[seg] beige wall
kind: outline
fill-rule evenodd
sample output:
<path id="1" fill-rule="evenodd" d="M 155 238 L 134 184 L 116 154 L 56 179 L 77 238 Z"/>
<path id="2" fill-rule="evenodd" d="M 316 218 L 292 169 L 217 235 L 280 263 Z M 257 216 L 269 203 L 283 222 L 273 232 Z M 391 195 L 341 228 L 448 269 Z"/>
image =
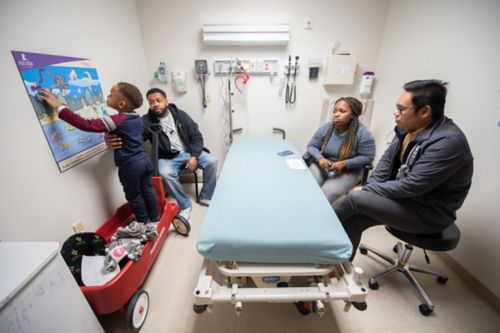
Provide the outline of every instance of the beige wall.
<path id="1" fill-rule="evenodd" d="M 273 127 L 285 128 L 287 135 L 301 151 L 305 151 L 305 146 L 319 124 L 323 99 L 356 94 L 358 85 L 323 88 L 321 74 L 319 81 L 308 81 L 308 62 L 310 58 L 324 58 L 331 53 L 331 46 L 336 39 L 340 42 L 339 52 L 350 52 L 356 55 L 359 66 L 356 80 L 364 70 L 373 70 L 376 64 L 389 1 L 277 0 L 273 1 L 257 0 L 249 2 L 240 0 L 185 1 L 137 0 L 139 17 L 149 72 L 153 72 L 160 61 L 165 60 L 169 69 L 187 71 L 189 79 L 189 91 L 185 94 L 175 94 L 170 83 L 157 85 L 166 89 L 171 101 L 190 113 L 199 124 L 204 134 L 207 146 L 222 161 L 226 151 L 226 142 L 224 132 L 227 128 L 227 110 L 221 97 L 221 92 L 228 84 L 219 77 L 209 76 L 206 89 L 211 100 L 204 111 L 201 102 L 201 90 L 193 71 L 194 59 L 208 59 L 209 67 L 213 72 L 213 61 L 220 59 L 278 59 L 282 65 L 279 77 L 272 80 L 267 76 L 252 76 L 248 83 L 246 95 L 242 95 L 233 87 L 234 95 L 232 99 L 234 128 L 243 127 L 243 135 L 263 134 L 271 135 Z M 291 34 L 290 43 L 285 47 L 251 47 L 205 46 L 202 42 L 201 30 L 203 25 L 209 23 L 290 23 Z M 297 77 L 297 103 L 290 107 L 285 107 L 284 96 L 278 95 L 284 79 L 284 66 L 289 54 L 299 56 L 300 73 Z M 313 30 L 304 30 L 304 22 L 307 18 L 313 22 Z"/>
<path id="2" fill-rule="evenodd" d="M 377 87 L 375 95 L 375 107 L 372 128 L 376 136 L 378 152 L 382 152 L 385 145 L 384 137 L 391 130 L 395 101 L 401 92 L 403 83 L 413 79 L 438 78 L 449 82 L 449 90 L 445 113 L 459 125 L 468 137 L 475 159 L 475 170 L 471 191 L 458 215 L 457 222 L 463 234 L 458 248 L 450 253 L 452 257 L 500 298 L 500 269 L 498 265 L 500 261 L 500 225 L 499 221 L 500 211 L 499 201 L 500 183 L 497 176 L 500 163 L 500 126 L 500 77 L 498 33 L 500 29 L 500 2 L 488 0 L 472 1 L 427 1 L 392 1 L 388 15 L 377 68 Z"/>
<path id="3" fill-rule="evenodd" d="M 157 84 L 151 77 L 159 61 L 164 60 L 170 70 L 181 70 L 189 73 L 189 91 L 185 94 L 173 93 L 170 82 L 163 86 L 173 102 L 188 111 L 199 124 L 213 153 L 222 161 L 225 151 L 223 105 L 220 79 L 211 75 L 206 87 L 211 99 L 206 110 L 201 107 L 201 93 L 192 70 L 194 59 L 207 58 L 211 67 L 213 60 L 232 58 L 274 58 L 285 61 L 289 54 L 301 56 L 302 71 L 297 78 L 297 102 L 292 108 L 285 108 L 283 97 L 278 95 L 281 77 L 272 81 L 267 77 L 251 77 L 246 96 L 234 95 L 235 127 L 243 127 L 246 134 L 270 133 L 272 126 L 285 128 L 290 139 L 302 150 L 318 124 L 324 98 L 357 94 L 357 85 L 325 89 L 320 81 L 309 83 L 306 65 L 310 57 L 326 58 L 335 39 L 341 43 L 339 51 L 356 53 L 359 66 L 356 81 L 363 70 L 374 70 L 376 74 L 372 128 L 377 140 L 379 156 L 385 147 L 385 136 L 391 131 L 393 106 L 404 82 L 417 78 L 434 77 L 450 81 L 447 112 L 462 128 L 469 138 L 475 156 L 476 170 L 470 195 L 459 213 L 458 222 L 463 236 L 458 248 L 450 254 L 498 296 L 500 250 L 498 239 L 500 235 L 498 197 L 500 182 L 495 178 L 500 160 L 497 146 L 500 139 L 499 65 L 497 60 L 500 47 L 498 41 L 500 2 L 491 0 L 467 1 L 335 1 L 325 0 L 303 1 L 257 1 L 223 0 L 201 1 L 105 0 L 67 1 L 5 0 L 0 3 L 0 69 L 3 78 L 0 95 L 3 105 L 0 115 L 0 140 L 2 147 L 2 171 L 0 175 L 0 240 L 64 240 L 71 232 L 71 224 L 81 218 L 90 230 L 95 230 L 124 200 L 110 153 L 106 152 L 62 174 L 58 171 L 12 59 L 10 49 L 91 58 L 98 70 L 104 90 L 120 79 L 135 83 L 143 90 Z M 286 47 L 263 47 L 251 48 L 207 47 L 202 45 L 200 31 L 203 23 L 254 23 L 285 22 L 291 26 L 291 43 Z M 303 30 L 305 19 L 313 20 L 313 30 Z"/>
<path id="4" fill-rule="evenodd" d="M 10 51 L 15 50 L 81 57 L 91 59 L 99 74 L 103 90 L 107 93 L 113 84 L 119 81 L 130 81 L 143 89 L 147 87 L 146 67 L 135 4 L 132 0 L 41 1 L 33 0 L 2 0 L 0 4 L 0 71 L 2 75 L 1 89 L 2 111 L 0 115 L 0 140 L 2 148 L 2 170 L 0 174 L 0 240 L 51 240 L 64 241 L 72 232 L 71 225 L 81 218 L 89 231 L 93 231 L 105 221 L 124 200 L 111 153 L 105 152 L 61 174 L 57 167 L 26 92 Z"/>

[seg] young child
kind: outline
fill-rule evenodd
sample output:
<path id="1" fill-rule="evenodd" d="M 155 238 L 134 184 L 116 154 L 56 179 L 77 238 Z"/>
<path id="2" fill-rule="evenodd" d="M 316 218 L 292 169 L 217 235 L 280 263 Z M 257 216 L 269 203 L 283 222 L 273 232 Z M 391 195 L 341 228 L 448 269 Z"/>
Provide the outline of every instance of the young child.
<path id="1" fill-rule="evenodd" d="M 107 132 L 119 135 L 123 143 L 122 148 L 114 150 L 115 163 L 118 167 L 119 178 L 124 190 L 126 198 L 130 205 L 137 221 L 142 223 L 153 222 L 159 222 L 159 217 L 155 193 L 152 184 L 153 167 L 143 144 L 143 120 L 134 110 L 142 106 L 143 100 L 140 90 L 132 84 L 124 82 L 119 82 L 112 87 L 106 101 L 107 106 L 118 111 L 118 114 L 95 119 L 85 119 L 73 112 L 66 106 L 61 104 L 49 90 L 42 88 L 38 98 L 59 111 L 59 118 L 67 122 L 80 130 L 90 132 Z"/>

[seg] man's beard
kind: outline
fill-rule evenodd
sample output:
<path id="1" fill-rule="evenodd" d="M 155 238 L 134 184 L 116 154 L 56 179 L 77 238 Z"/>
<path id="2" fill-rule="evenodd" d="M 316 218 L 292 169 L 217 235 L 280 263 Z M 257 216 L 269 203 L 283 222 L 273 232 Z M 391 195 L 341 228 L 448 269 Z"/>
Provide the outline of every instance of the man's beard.
<path id="1" fill-rule="evenodd" d="M 166 107 L 165 108 L 160 110 L 161 111 L 152 110 L 155 115 L 159 118 L 162 118 L 166 116 L 168 112 L 168 106 Z"/>

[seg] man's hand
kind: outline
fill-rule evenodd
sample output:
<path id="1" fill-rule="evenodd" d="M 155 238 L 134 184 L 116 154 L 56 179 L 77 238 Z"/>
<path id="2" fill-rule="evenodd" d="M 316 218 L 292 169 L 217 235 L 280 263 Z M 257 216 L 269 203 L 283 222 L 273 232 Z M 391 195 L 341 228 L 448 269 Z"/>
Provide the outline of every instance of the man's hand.
<path id="1" fill-rule="evenodd" d="M 331 165 L 330 161 L 325 158 L 323 158 L 323 157 L 319 159 L 318 164 L 321 167 L 319 168 L 325 169 L 329 169 Z"/>
<path id="2" fill-rule="evenodd" d="M 339 161 L 334 163 L 330 166 L 329 170 L 335 172 L 340 172 L 345 168 L 346 164 L 345 160 L 341 161 Z"/>
<path id="3" fill-rule="evenodd" d="M 108 147 L 109 148 L 114 150 L 119 149 L 122 147 L 122 142 L 121 138 L 117 135 L 115 134 L 111 134 L 107 133 L 105 136 L 105 140 Z"/>
<path id="4" fill-rule="evenodd" d="M 197 167 L 197 161 L 196 157 L 192 156 L 189 160 L 186 165 L 186 169 L 188 169 L 190 171 L 195 171 Z"/>
<path id="5" fill-rule="evenodd" d="M 48 90 L 44 88 L 40 88 L 37 98 L 42 101 L 47 103 L 50 106 L 55 109 L 61 106 L 61 102 L 55 98 L 55 96 Z"/>

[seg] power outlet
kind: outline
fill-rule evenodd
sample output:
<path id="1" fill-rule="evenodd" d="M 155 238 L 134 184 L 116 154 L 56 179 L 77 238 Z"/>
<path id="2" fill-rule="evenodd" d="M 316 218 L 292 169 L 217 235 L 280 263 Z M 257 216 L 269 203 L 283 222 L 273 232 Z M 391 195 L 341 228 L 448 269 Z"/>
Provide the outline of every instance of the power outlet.
<path id="1" fill-rule="evenodd" d="M 75 233 L 79 233 L 84 232 L 85 228 L 83 223 L 80 219 L 73 224 L 72 228 Z"/>

